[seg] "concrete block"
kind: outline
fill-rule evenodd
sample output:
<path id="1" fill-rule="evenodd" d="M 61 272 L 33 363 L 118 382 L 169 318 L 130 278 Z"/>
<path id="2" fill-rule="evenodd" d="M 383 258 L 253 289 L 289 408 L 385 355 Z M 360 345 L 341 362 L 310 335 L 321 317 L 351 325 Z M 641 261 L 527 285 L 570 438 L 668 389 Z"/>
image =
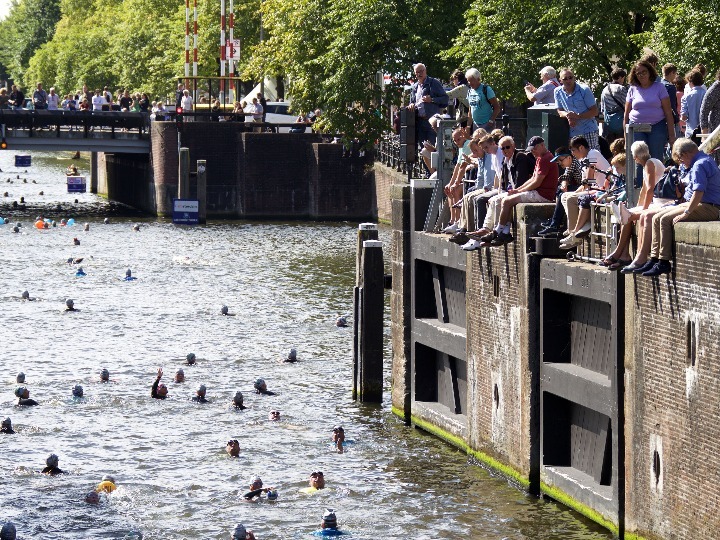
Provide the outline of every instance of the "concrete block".
<path id="1" fill-rule="evenodd" d="M 703 223 L 697 223 L 699 236 L 698 241 L 699 245 L 714 247 L 720 247 L 720 222 L 705 222 Z"/>
<path id="2" fill-rule="evenodd" d="M 696 245 L 699 243 L 699 228 L 697 223 L 679 223 L 675 225 L 674 230 L 675 242 Z"/>

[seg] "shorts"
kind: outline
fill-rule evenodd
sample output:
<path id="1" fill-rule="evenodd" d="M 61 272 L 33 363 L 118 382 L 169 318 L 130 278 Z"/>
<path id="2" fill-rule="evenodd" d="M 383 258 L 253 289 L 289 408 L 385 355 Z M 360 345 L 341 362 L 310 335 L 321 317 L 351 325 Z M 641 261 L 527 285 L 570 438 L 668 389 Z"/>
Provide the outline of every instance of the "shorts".
<path id="1" fill-rule="evenodd" d="M 531 190 L 514 194 L 514 196 L 519 196 L 519 203 L 548 203 L 553 201 L 544 198 L 535 190 Z"/>

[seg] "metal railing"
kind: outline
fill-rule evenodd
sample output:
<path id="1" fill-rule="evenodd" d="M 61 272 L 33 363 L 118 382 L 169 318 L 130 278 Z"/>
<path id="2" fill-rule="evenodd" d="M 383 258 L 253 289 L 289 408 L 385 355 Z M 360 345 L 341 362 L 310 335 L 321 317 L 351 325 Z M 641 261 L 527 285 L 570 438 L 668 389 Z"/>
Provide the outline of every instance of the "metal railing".
<path id="1" fill-rule="evenodd" d="M 424 178 L 425 174 L 419 160 L 415 163 L 409 164 L 400 159 L 400 136 L 393 133 L 383 135 L 376 146 L 376 160 L 393 169 L 404 174 L 410 173 L 410 178 Z"/>
<path id="2" fill-rule="evenodd" d="M 101 130 L 110 129 L 111 138 L 114 138 L 116 130 L 138 130 L 138 136 L 146 135 L 150 124 L 148 113 L 103 111 L 34 110 L 0 110 L 0 124 L 3 128 L 3 132 L 8 129 L 18 130 L 28 130 L 30 138 L 35 136 L 37 130 L 48 129 L 52 128 L 56 130 L 56 137 L 61 137 L 61 128 L 68 128 L 82 132 L 86 138 L 96 128 Z"/>

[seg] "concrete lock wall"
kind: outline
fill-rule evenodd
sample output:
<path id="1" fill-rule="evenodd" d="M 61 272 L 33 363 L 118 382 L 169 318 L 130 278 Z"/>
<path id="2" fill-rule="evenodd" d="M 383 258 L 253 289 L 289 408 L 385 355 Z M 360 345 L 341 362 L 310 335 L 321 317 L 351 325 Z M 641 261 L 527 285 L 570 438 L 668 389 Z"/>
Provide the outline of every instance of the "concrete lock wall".
<path id="1" fill-rule="evenodd" d="M 245 132 L 243 125 L 231 122 L 196 122 L 183 125 L 180 129 L 182 146 L 190 149 L 191 171 L 199 158 L 207 161 L 207 213 L 210 218 L 266 218 L 368 220 L 378 216 L 371 151 L 363 155 L 343 156 L 343 146 L 339 144 L 325 144 L 319 134 L 282 134 Z M 172 199 L 178 196 L 178 129 L 174 122 L 152 122 L 151 127 L 151 156 L 133 158 L 119 154 L 103 160 L 108 170 L 98 176 L 107 178 L 101 193 L 109 197 L 161 216 L 169 216 L 172 211 Z M 196 184 L 191 180 L 191 196 L 196 194 Z"/>
<path id="2" fill-rule="evenodd" d="M 590 264 L 534 256 L 529 238 L 541 220 L 551 215 L 551 205 L 518 205 L 514 244 L 462 255 L 446 236 L 421 233 L 407 215 L 421 197 L 427 206 L 428 197 L 402 184 L 392 187 L 393 229 L 393 292 L 391 298 L 393 353 L 392 405 L 394 413 L 472 454 L 535 493 L 542 492 L 575 509 L 626 539 L 716 538 L 720 529 L 718 486 L 720 482 L 720 336 L 720 223 L 680 224 L 676 227 L 676 273 L 656 279 L 613 274 Z M 444 320 L 438 310 L 452 310 L 460 289 L 451 276 L 465 268 L 465 318 L 449 312 Z M 458 337 L 466 335 L 465 351 L 458 351 Z M 542 346 L 541 326 L 547 328 Z"/>

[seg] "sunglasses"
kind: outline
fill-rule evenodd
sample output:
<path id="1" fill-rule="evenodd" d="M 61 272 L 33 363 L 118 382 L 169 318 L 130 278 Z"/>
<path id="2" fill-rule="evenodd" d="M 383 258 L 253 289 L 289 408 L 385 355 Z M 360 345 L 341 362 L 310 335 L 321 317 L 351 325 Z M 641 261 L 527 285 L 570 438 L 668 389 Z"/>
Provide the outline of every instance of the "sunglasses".
<path id="1" fill-rule="evenodd" d="M 323 472 L 313 472 L 309 475 L 312 477 L 324 477 Z"/>
<path id="2" fill-rule="evenodd" d="M 502 150 L 508 150 L 513 148 L 513 146 L 511 145 L 506 145 L 501 147 Z"/>

